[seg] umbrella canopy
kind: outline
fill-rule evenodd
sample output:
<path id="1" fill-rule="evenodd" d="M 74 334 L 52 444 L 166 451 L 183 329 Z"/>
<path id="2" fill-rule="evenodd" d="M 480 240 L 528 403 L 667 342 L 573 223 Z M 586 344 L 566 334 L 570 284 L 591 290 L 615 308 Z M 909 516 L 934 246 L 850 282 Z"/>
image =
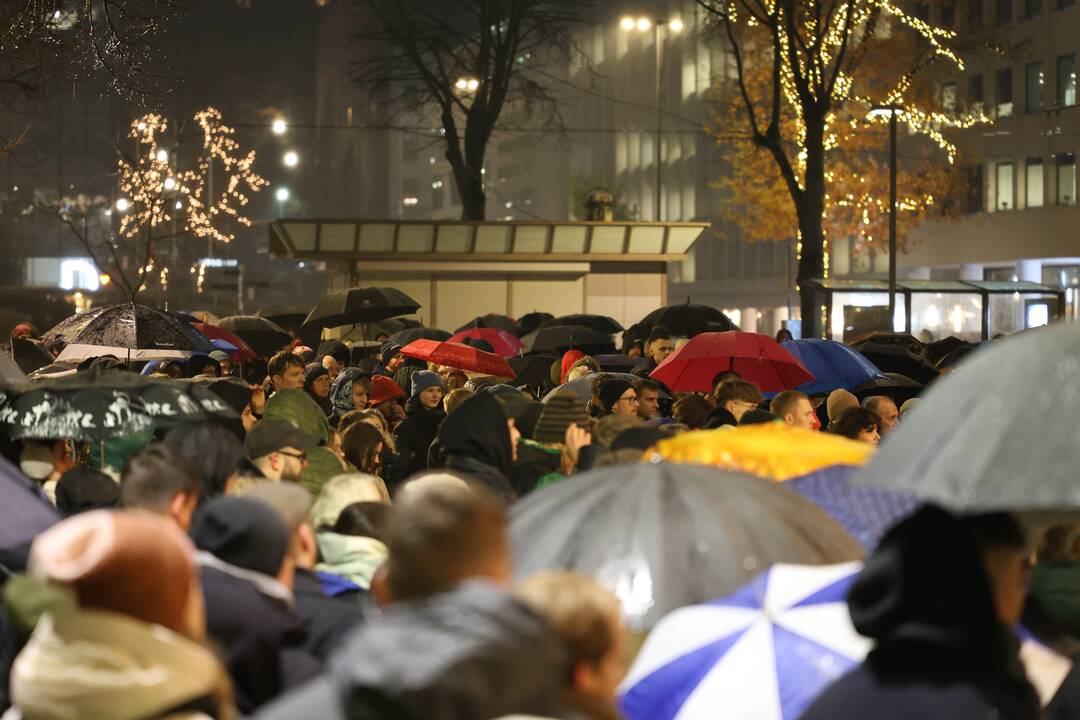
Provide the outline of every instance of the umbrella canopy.
<path id="1" fill-rule="evenodd" d="M 4 509 L 4 522 L 0 523 L 0 548 L 7 548 L 26 543 L 60 520 L 55 509 L 41 493 L 34 483 L 4 458 L 0 457 L 0 502 Z"/>
<path id="2" fill-rule="evenodd" d="M 369 322 L 376 322 L 390 318 L 415 313 L 421 305 L 401 291 L 390 287 L 368 287 L 366 288 L 352 288 L 327 295 L 312 309 L 302 325 L 308 328 L 324 328 Z"/>
<path id="3" fill-rule="evenodd" d="M 491 313 L 486 315 L 476 317 L 464 325 L 456 329 L 455 332 L 459 332 L 470 329 L 481 328 L 491 328 L 503 330 L 512 333 L 516 326 L 516 322 L 511 318 L 505 315 Z"/>
<path id="4" fill-rule="evenodd" d="M 775 392 L 791 389 L 814 380 L 814 376 L 795 358 L 772 338 L 761 334 L 732 331 L 697 335 L 681 348 L 670 355 L 651 373 L 651 377 L 665 384 L 673 391 L 710 392 L 713 388 L 713 380 L 719 373 L 733 371 L 759 387 L 762 391 Z"/>
<path id="5" fill-rule="evenodd" d="M 524 349 L 524 344 L 514 335 L 506 331 L 492 328 L 474 328 L 468 330 L 460 331 L 447 340 L 452 343 L 465 344 L 465 339 L 479 339 L 488 342 L 492 347 L 495 353 L 505 358 L 516 356 Z"/>
<path id="6" fill-rule="evenodd" d="M 225 317 L 218 323 L 218 327 L 227 330 L 243 340 L 260 356 L 264 357 L 269 356 L 283 349 L 291 343 L 293 339 L 291 335 L 278 325 L 270 320 L 256 316 L 242 315 Z"/>
<path id="7" fill-rule="evenodd" d="M 13 438 L 52 439 L 58 438 L 82 441 L 101 441 L 116 437 L 189 422 L 200 422 L 214 419 L 235 420 L 239 415 L 203 384 L 153 379 L 129 372 L 94 369 L 54 380 L 45 380 L 17 390 L 0 391 L 0 431 Z"/>
<path id="8" fill-rule="evenodd" d="M 559 326 L 573 326 L 586 327 L 607 335 L 623 332 L 625 328 L 612 317 L 593 314 L 573 314 L 549 319 L 540 324 L 537 329 Z"/>
<path id="9" fill-rule="evenodd" d="M 400 351 L 402 355 L 446 366 L 497 377 L 514 378 L 513 371 L 502 357 L 470 346 L 454 343 L 420 339 L 409 344 Z"/>
<path id="10" fill-rule="evenodd" d="M 644 339 L 654 326 L 662 326 L 675 336 L 691 337 L 708 332 L 724 332 L 739 329 L 721 310 L 705 305 L 688 303 L 677 305 L 671 305 L 660 308 L 647 315 L 638 323 L 640 339 Z"/>
<path id="11" fill-rule="evenodd" d="M 141 360 L 188 357 L 196 353 L 208 353 L 213 349 L 208 339 L 197 332 L 188 324 L 166 313 L 141 305 L 126 303 L 100 308 L 65 320 L 45 334 L 44 341 L 59 339 L 67 343 L 57 360 L 78 362 L 87 358 L 113 355 L 122 360 Z"/>
<path id="12" fill-rule="evenodd" d="M 392 343 L 398 346 L 404 346 L 418 339 L 422 339 L 438 341 L 446 341 L 451 338 L 451 334 L 445 331 L 435 328 L 419 327 L 400 330 L 389 336 L 388 342 Z"/>
<path id="13" fill-rule="evenodd" d="M 862 549 L 835 521 L 809 501 L 777 484 L 746 475 L 703 467 L 665 463 L 649 463 L 606 468 L 581 473 L 529 495 L 512 507 L 511 534 L 516 577 L 523 578 L 543 569 L 569 569 L 593 576 L 615 593 L 633 630 L 650 629 L 664 614 L 684 605 L 705 601 L 735 591 L 764 568 L 775 563 L 828 564 L 861 559 Z"/>
<path id="14" fill-rule="evenodd" d="M 643 358 L 619 354 L 600 354 L 592 356 L 600 366 L 603 371 L 608 372 L 612 372 L 629 373 L 636 368 L 643 364 Z"/>
<path id="15" fill-rule="evenodd" d="M 549 391 L 542 400 L 545 404 L 554 395 L 567 392 L 572 393 L 587 404 L 592 397 L 592 385 L 597 377 L 597 373 L 591 373 L 580 378 L 563 384 Z M 642 377 L 626 373 L 610 373 L 604 372 L 605 378 L 618 379 L 631 383 L 641 381 Z M 660 398 L 670 399 L 670 395 L 665 389 L 660 388 Z"/>
<path id="16" fill-rule="evenodd" d="M 298 303 L 268 307 L 261 309 L 255 313 L 256 317 L 268 319 L 283 327 L 297 328 L 302 324 L 312 309 L 310 305 Z"/>
<path id="17" fill-rule="evenodd" d="M 53 363 L 55 358 L 45 349 L 40 341 L 27 338 L 13 338 L 11 341 L 12 357 L 18 368 L 25 373 L 32 373 Z"/>
<path id="18" fill-rule="evenodd" d="M 870 342 L 860 344 L 856 348 L 864 357 L 883 372 L 902 374 L 925 385 L 938 377 L 939 371 L 923 357 L 912 352 L 905 347 L 898 345 Z"/>
<path id="19" fill-rule="evenodd" d="M 935 384 L 854 481 L 860 485 L 907 491 L 961 511 L 1004 510 L 1066 510 L 1080 508 L 1080 487 L 1075 474 L 1080 460 L 1080 445 L 1077 441 L 1080 413 L 1080 329 L 1068 323 L 1009 337 L 977 352 Z"/>
<path id="20" fill-rule="evenodd" d="M 904 333 L 877 331 L 869 331 L 851 340 L 849 344 L 859 350 L 860 346 L 868 343 L 901 347 L 916 355 L 923 356 L 927 346 L 922 342 L 910 334 Z"/>
<path id="21" fill-rule="evenodd" d="M 553 355 L 524 355 L 507 358 L 508 364 L 514 372 L 516 381 L 519 385 L 526 385 L 534 387 L 548 387 L 551 383 L 550 372 L 552 364 L 559 358 Z"/>
<path id="22" fill-rule="evenodd" d="M 798 719 L 823 690 L 863 660 L 873 644 L 853 629 L 845 598 L 860 568 L 860 562 L 820 566 L 776 564 L 735 593 L 709 603 L 680 608 L 663 619 L 650 634 L 621 687 L 620 706 L 627 720 L 655 720 L 662 717 L 683 720 L 720 720 L 724 719 L 785 720 Z"/>
<path id="23" fill-rule="evenodd" d="M 614 352 L 615 348 L 610 336 L 592 329 L 580 326 L 553 326 L 539 329 L 521 338 L 528 353 L 552 353 L 561 354 L 573 348 L 589 354 Z"/>
<path id="24" fill-rule="evenodd" d="M 520 338 L 538 329 L 541 324 L 546 321 L 555 318 L 552 314 L 544 312 L 532 312 L 524 315 L 519 318 L 513 331 L 516 336 Z"/>
<path id="25" fill-rule="evenodd" d="M 882 372 L 862 355 L 851 348 L 835 341 L 811 338 L 785 342 L 781 344 L 794 357 L 814 376 L 814 380 L 795 388 L 808 395 L 825 394 L 837 389 L 853 390 L 860 384 L 884 377 Z"/>
<path id="26" fill-rule="evenodd" d="M 921 395 L 924 388 L 923 384 L 903 375 L 896 373 L 884 373 L 883 377 L 862 383 L 852 391 L 860 401 L 870 396 L 879 395 L 890 397 L 898 406 L 907 400 Z"/>
<path id="27" fill-rule="evenodd" d="M 966 347 L 973 344 L 960 339 L 954 336 L 949 336 L 940 340 L 932 342 L 926 345 L 923 354 L 926 359 L 932 364 L 937 366 L 940 361 L 953 353 L 961 347 Z"/>
<path id="28" fill-rule="evenodd" d="M 212 341 L 223 341 L 232 346 L 238 362 L 248 362 L 257 358 L 258 356 L 254 349 L 240 337 L 232 332 L 218 326 L 204 323 L 196 323 L 191 326 Z"/>
<path id="29" fill-rule="evenodd" d="M 11 356 L 4 352 L 0 351 L 0 386 L 8 386 L 20 384 L 27 381 L 27 376 L 17 364 Z"/>

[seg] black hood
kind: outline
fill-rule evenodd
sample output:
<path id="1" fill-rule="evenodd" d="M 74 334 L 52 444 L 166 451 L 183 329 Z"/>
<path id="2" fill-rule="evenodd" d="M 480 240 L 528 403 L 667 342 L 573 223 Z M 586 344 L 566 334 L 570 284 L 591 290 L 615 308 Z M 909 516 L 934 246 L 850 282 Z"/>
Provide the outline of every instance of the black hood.
<path id="1" fill-rule="evenodd" d="M 495 468 L 505 477 L 509 478 L 512 468 L 512 453 L 506 415 L 497 399 L 489 393 L 480 393 L 466 401 L 445 419 L 439 431 L 438 440 L 447 450 L 450 456 L 461 455 Z"/>

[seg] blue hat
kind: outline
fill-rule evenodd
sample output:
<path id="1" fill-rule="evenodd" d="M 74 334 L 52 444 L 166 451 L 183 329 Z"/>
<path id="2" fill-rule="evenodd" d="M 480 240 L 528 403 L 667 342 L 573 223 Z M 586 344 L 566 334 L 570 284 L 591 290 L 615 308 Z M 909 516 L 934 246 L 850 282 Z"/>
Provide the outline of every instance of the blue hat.
<path id="1" fill-rule="evenodd" d="M 438 373 L 432 371 L 425 370 L 416 372 L 412 375 L 411 396 L 413 397 L 417 396 L 424 390 L 433 387 L 438 387 L 444 390 L 442 379 Z"/>

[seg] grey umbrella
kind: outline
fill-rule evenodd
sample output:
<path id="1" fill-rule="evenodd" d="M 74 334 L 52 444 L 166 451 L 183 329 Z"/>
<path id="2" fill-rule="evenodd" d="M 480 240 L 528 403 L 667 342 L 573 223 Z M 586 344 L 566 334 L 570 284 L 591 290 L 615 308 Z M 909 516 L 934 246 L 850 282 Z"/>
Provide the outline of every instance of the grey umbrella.
<path id="1" fill-rule="evenodd" d="M 58 521 L 59 517 L 56 511 L 40 492 L 32 481 L 25 476 L 13 465 L 0 457 L 0 501 L 4 508 L 4 520 L 0 524 L 0 547 L 7 548 L 29 541 Z"/>
<path id="2" fill-rule="evenodd" d="M 1077 480 L 1077 467 L 1080 463 L 1080 327 L 1064 324 L 1005 339 L 974 354 L 925 394 L 922 402 L 884 442 L 872 461 L 853 480 L 857 484 L 901 490 L 965 511 L 998 509 L 1051 511 L 1080 508 L 1080 484 Z"/>
<path id="3" fill-rule="evenodd" d="M 572 569 L 595 577 L 619 596 L 626 616 L 634 630 L 648 629 L 664 615 L 676 608 L 730 594 L 772 563 L 827 564 L 860 559 L 863 553 L 858 543 L 815 504 L 779 484 L 746 475 L 701 466 L 653 463 L 605 468 L 577 475 L 526 497 L 512 509 L 511 535 L 516 576 L 520 579 L 543 569 Z"/>
<path id="4" fill-rule="evenodd" d="M 20 384 L 27 381 L 27 376 L 17 364 L 11 355 L 0 351 L 0 386 L 8 386 Z"/>
<path id="5" fill-rule="evenodd" d="M 596 372 L 590 374 L 556 387 L 549 392 L 542 398 L 542 402 L 547 403 L 555 394 L 571 392 L 587 404 L 592 399 L 592 386 L 597 376 Z M 642 380 L 642 377 L 628 373 L 614 372 L 601 373 L 607 379 L 619 379 L 632 383 Z M 661 398 L 670 399 L 670 395 L 665 389 L 661 388 Z"/>

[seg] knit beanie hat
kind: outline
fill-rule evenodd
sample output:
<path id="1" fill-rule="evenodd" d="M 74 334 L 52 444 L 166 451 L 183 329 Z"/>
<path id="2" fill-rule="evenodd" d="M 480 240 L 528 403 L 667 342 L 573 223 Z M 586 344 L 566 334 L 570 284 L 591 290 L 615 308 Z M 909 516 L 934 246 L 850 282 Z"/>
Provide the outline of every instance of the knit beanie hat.
<path id="1" fill-rule="evenodd" d="M 611 412 L 612 407 L 626 391 L 632 388 L 632 385 L 627 381 L 617 378 L 612 378 L 601 383 L 598 393 L 602 404 L 602 410 L 603 414 L 607 414 Z"/>
<path id="2" fill-rule="evenodd" d="M 571 393 L 567 392 L 557 394 L 548 400 L 537 421 L 533 435 L 534 440 L 541 443 L 547 443 L 560 444 L 564 442 L 567 428 L 572 424 L 587 426 L 589 421 L 585 406 L 581 399 Z"/>
<path id="3" fill-rule="evenodd" d="M 415 372 L 412 376 L 411 387 L 412 385 L 411 397 L 417 397 L 423 390 L 433 387 L 438 387 L 444 390 L 442 379 L 440 375 L 433 371 L 424 370 Z"/>
<path id="4" fill-rule="evenodd" d="M 194 554 L 190 541 L 168 521 L 150 513 L 135 511 L 94 510 L 64 520 L 38 536 L 32 545 L 29 564 L 30 573 L 36 578 L 70 588 L 74 593 L 80 607 L 111 611 L 161 626 L 182 634 L 185 629 L 184 617 L 195 575 Z"/>
<path id="5" fill-rule="evenodd" d="M 405 397 L 405 393 L 403 389 L 391 379 L 385 376 L 377 375 L 372 377 L 371 382 L 371 390 L 369 394 L 369 405 L 373 407 L 387 401 Z"/>
<path id="6" fill-rule="evenodd" d="M 859 406 L 859 401 L 853 394 L 844 389 L 838 389 L 831 392 L 827 399 L 827 416 L 830 422 L 836 421 L 848 409 Z"/>
<path id="7" fill-rule="evenodd" d="M 263 502 L 238 497 L 222 496 L 208 501 L 196 515 L 191 528 L 190 534 L 197 547 L 234 566 L 273 577 L 277 576 L 288 548 L 290 537 L 285 521 L 273 508 Z"/>

